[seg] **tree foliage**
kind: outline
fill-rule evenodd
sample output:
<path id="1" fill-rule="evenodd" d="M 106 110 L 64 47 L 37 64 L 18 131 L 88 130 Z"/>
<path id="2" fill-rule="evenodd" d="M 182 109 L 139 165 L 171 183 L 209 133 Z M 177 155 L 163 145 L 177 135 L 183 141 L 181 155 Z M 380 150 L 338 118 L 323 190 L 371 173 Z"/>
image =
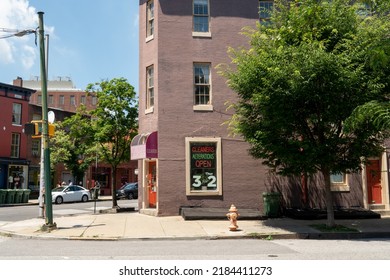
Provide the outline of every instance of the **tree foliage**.
<path id="1" fill-rule="evenodd" d="M 85 106 L 81 106 L 74 115 L 56 124 L 56 132 L 54 137 L 51 141 L 51 162 L 52 168 L 58 163 L 64 163 L 65 167 L 72 172 L 72 174 L 76 183 L 82 181 L 85 172 L 96 157 L 96 151 L 93 132 L 91 125 L 91 121 L 85 109 Z"/>
<path id="2" fill-rule="evenodd" d="M 270 23 L 259 23 L 257 29 L 246 29 L 245 33 L 249 38 L 250 48 L 230 49 L 232 64 L 223 68 L 222 73 L 228 80 L 228 85 L 238 94 L 238 101 L 233 106 L 236 112 L 231 120 L 231 125 L 235 132 L 241 134 L 250 145 L 250 154 L 257 158 L 263 159 L 264 163 L 282 175 L 308 174 L 323 173 L 328 213 L 328 225 L 334 226 L 333 202 L 330 187 L 330 174 L 351 172 L 359 169 L 363 159 L 380 153 L 383 135 L 377 127 L 367 120 L 349 130 L 345 130 L 345 122 L 352 114 L 357 107 L 373 100 L 382 100 L 389 91 L 389 48 L 390 20 L 385 6 L 381 5 L 381 12 L 375 13 L 360 4 L 350 5 L 351 1 L 343 0 L 326 1 L 320 0 L 294 1 L 276 0 Z"/>
<path id="3" fill-rule="evenodd" d="M 115 78 L 111 80 L 106 80 L 93 84 L 88 84 L 86 92 L 97 95 L 98 103 L 96 109 L 90 112 L 93 120 L 92 124 L 94 139 L 99 144 L 102 158 L 103 161 L 111 165 L 112 174 L 111 189 L 113 196 L 113 207 L 117 207 L 117 203 L 115 194 L 116 190 L 116 173 L 118 165 L 123 162 L 130 160 L 130 145 L 132 137 L 137 134 L 138 122 L 138 105 L 136 101 L 136 94 L 133 87 L 123 78 Z"/>

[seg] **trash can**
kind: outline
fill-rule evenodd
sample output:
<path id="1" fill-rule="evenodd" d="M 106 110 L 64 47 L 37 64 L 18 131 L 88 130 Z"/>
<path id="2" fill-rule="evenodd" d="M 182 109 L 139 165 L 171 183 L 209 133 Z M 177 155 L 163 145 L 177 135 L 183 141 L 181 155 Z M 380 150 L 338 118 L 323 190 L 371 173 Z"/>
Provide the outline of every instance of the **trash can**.
<path id="1" fill-rule="evenodd" d="M 22 189 L 19 189 L 15 190 L 14 204 L 15 203 L 22 203 L 23 194 L 23 190 Z"/>
<path id="2" fill-rule="evenodd" d="M 15 195 L 16 191 L 12 189 L 7 189 L 6 202 L 6 204 L 13 204 L 14 202 Z"/>
<path id="3" fill-rule="evenodd" d="M 0 204 L 4 204 L 6 203 L 6 199 L 7 191 L 4 189 L 0 189 Z"/>
<path id="4" fill-rule="evenodd" d="M 271 218 L 279 217 L 280 215 L 280 204 L 281 194 L 277 192 L 272 192 L 268 193 L 263 193 L 264 209 L 265 215 Z"/>
<path id="5" fill-rule="evenodd" d="M 23 192 L 22 203 L 28 203 L 29 199 L 29 197 L 31 190 L 27 189 L 23 189 Z"/>

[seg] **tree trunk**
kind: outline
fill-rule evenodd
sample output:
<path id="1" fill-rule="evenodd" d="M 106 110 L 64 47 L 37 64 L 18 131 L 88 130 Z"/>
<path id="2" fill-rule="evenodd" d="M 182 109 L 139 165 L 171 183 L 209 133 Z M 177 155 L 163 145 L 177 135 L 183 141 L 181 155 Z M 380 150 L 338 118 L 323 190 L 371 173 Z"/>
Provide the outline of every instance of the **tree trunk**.
<path id="1" fill-rule="evenodd" d="M 333 206 L 333 196 L 331 190 L 330 171 L 326 168 L 322 168 L 321 171 L 322 174 L 324 179 L 325 195 L 326 199 L 327 217 L 327 224 L 326 222 L 327 227 L 335 227 L 334 211 Z"/>
<path id="2" fill-rule="evenodd" d="M 117 168 L 116 166 L 112 166 L 111 171 L 112 169 L 111 176 L 111 184 L 112 202 L 112 208 L 118 208 L 118 206 L 116 196 L 116 180 Z"/>

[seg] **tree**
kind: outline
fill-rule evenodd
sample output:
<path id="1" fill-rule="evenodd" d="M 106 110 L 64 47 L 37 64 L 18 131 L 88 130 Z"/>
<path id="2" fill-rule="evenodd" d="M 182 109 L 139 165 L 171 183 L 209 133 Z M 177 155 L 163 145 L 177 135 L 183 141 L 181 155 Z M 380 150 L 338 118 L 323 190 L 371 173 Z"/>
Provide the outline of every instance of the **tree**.
<path id="1" fill-rule="evenodd" d="M 57 124 L 55 136 L 51 140 L 51 162 L 52 168 L 58 163 L 64 163 L 65 167 L 71 171 L 75 181 L 77 183 L 83 180 L 84 174 L 85 172 L 96 157 L 96 148 L 93 131 L 91 125 L 91 120 L 86 111 L 85 106 L 81 106 L 74 115 L 65 119 L 64 121 Z"/>
<path id="2" fill-rule="evenodd" d="M 117 168 L 119 164 L 130 159 L 130 145 L 132 137 L 137 134 L 138 120 L 138 105 L 136 101 L 136 94 L 133 87 L 123 78 L 115 78 L 111 80 L 105 80 L 98 83 L 88 85 L 86 91 L 90 94 L 96 94 L 98 101 L 96 109 L 90 112 L 93 120 L 92 125 L 94 131 L 93 133 L 95 141 L 99 144 L 102 160 L 111 165 L 111 188 L 113 203 L 112 207 L 117 209 L 116 190 L 116 182 Z"/>
<path id="3" fill-rule="evenodd" d="M 249 37 L 250 48 L 230 49 L 232 64 L 223 66 L 221 72 L 228 80 L 228 85 L 238 94 L 238 101 L 233 105 L 235 112 L 230 123 L 235 132 L 241 134 L 250 145 L 250 154 L 256 158 L 264 159 L 264 163 L 281 175 L 322 174 L 327 210 L 327 226 L 335 226 L 330 176 L 335 173 L 347 173 L 359 170 L 367 157 L 380 154 L 384 134 L 371 122 L 366 120 L 348 131 L 344 128 L 345 122 L 356 108 L 373 100 L 382 100 L 389 91 L 390 75 L 386 75 L 390 63 L 382 61 L 382 67 L 377 67 L 375 55 L 388 56 L 388 48 L 390 44 L 386 38 L 390 32 L 389 10 L 382 6 L 381 12 L 373 13 L 364 6 L 358 4 L 350 5 L 350 1 L 344 0 L 324 1 L 312 0 L 291 2 L 284 0 L 275 0 L 271 20 L 265 24 L 260 22 L 255 30 L 247 29 L 245 33 Z"/>

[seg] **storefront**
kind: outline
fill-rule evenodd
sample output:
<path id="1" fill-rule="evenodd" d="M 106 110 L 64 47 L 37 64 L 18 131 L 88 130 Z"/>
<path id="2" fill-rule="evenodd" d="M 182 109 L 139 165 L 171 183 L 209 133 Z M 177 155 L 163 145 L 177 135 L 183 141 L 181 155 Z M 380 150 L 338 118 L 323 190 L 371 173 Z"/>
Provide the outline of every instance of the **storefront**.
<path id="1" fill-rule="evenodd" d="M 140 188 L 140 193 L 141 203 L 140 212 L 155 215 L 157 215 L 158 207 L 158 134 L 156 130 L 155 132 L 136 135 L 131 143 L 131 160 L 139 160 L 139 166 L 142 170 L 139 170 L 142 188 Z"/>
<path id="2" fill-rule="evenodd" d="M 2 159 L 0 162 L 0 188 L 5 189 L 28 189 L 28 182 L 27 177 L 28 179 L 29 162 L 25 160 L 14 160 L 12 159 L 8 160 Z"/>

